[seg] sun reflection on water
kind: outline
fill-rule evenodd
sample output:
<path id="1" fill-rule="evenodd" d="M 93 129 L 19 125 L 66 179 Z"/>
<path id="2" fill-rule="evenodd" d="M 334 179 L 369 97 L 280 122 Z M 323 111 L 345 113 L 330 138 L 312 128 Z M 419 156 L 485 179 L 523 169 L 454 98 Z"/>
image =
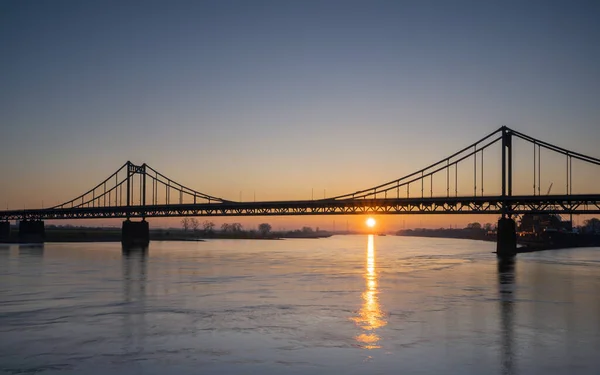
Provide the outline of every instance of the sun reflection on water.
<path id="1" fill-rule="evenodd" d="M 376 264 L 375 258 L 374 235 L 368 235 L 367 251 L 366 268 L 364 277 L 366 282 L 366 290 L 362 293 L 363 304 L 356 317 L 351 319 L 365 331 L 355 338 L 361 346 L 367 349 L 375 349 L 380 348 L 379 343 L 380 338 L 375 331 L 379 328 L 385 326 L 387 322 L 378 300 Z"/>

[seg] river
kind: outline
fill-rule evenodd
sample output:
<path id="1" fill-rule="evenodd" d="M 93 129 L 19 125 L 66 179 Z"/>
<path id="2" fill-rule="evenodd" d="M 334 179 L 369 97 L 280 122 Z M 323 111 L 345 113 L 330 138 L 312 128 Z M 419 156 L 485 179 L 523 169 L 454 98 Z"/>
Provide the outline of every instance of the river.
<path id="1" fill-rule="evenodd" d="M 262 240 L 211 240 L 203 242 L 152 242 L 147 252 L 135 251 L 124 253 L 118 243 L 48 243 L 43 246 L 0 245 L 0 374 L 211 374 L 338 374 L 434 374 L 445 373 L 484 374 L 598 374 L 600 362 L 600 248 L 580 248 L 520 254 L 514 264 L 498 264 L 493 252 L 495 243 L 450 239 L 357 235 L 315 239 Z"/>

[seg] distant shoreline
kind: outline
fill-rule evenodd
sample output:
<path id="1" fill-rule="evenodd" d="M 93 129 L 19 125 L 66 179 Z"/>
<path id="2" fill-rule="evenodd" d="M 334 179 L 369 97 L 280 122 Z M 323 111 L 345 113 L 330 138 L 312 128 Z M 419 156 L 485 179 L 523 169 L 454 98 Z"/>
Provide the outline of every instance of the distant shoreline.
<path id="1" fill-rule="evenodd" d="M 234 239 L 257 240 L 278 240 L 294 238 L 308 239 L 325 238 L 332 236 L 332 234 L 327 232 L 271 232 L 264 235 L 257 232 L 242 231 L 240 232 L 217 232 L 207 233 L 190 231 L 186 231 L 178 229 L 151 229 L 149 235 L 151 241 L 180 241 L 201 242 L 214 239 Z M 45 232 L 45 237 L 44 242 L 52 243 L 53 242 L 81 243 L 92 242 L 121 242 L 121 229 L 117 228 L 101 228 L 73 227 L 71 228 L 47 228 Z M 8 240 L 2 241 L 0 243 L 19 243 L 18 236 L 18 231 L 13 229 Z"/>
<path id="2" fill-rule="evenodd" d="M 223 239 L 240 240 L 272 240 L 295 239 L 314 239 L 331 237 L 334 233 L 322 231 L 314 232 L 291 231 L 287 232 L 270 232 L 264 235 L 254 231 L 226 232 L 217 231 L 210 233 L 187 231 L 180 229 L 150 229 L 150 241 L 172 241 L 203 242 L 207 240 Z M 63 242 L 68 243 L 113 242 L 121 242 L 121 232 L 119 228 L 65 227 L 51 228 L 46 229 L 44 242 L 51 243 Z M 526 253 L 558 249 L 600 246 L 600 236 L 589 236 L 555 235 L 554 238 L 543 239 L 539 238 L 535 241 L 527 240 L 520 237 L 517 243 L 522 246 L 517 248 L 517 253 Z M 431 238 L 460 239 L 492 242 L 496 242 L 496 236 L 481 229 L 417 229 L 397 231 L 396 236 Z M 13 227 L 10 238 L 0 243 L 11 244 L 19 244 L 18 233 Z"/>

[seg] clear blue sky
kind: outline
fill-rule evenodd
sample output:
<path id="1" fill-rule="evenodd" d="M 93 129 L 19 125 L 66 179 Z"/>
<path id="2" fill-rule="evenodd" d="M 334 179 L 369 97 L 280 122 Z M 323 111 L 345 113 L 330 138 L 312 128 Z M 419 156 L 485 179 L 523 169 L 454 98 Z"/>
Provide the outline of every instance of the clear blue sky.
<path id="1" fill-rule="evenodd" d="M 71 198 L 93 186 L 128 160 L 149 164 L 175 180 L 212 195 L 233 199 L 256 194 L 258 199 L 309 199 L 312 189 L 328 195 L 341 194 L 390 180 L 433 162 L 505 124 L 523 132 L 598 157 L 600 137 L 600 3 L 595 1 L 92 1 L 0 1 L 0 199 L 11 208 L 48 206 Z"/>

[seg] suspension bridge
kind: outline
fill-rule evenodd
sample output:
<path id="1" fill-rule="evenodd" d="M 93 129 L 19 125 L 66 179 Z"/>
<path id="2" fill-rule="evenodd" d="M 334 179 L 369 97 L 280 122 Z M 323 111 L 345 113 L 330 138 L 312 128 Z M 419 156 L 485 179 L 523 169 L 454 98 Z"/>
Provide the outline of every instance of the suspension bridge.
<path id="1" fill-rule="evenodd" d="M 9 220 L 19 221 L 22 238 L 43 237 L 43 220 L 101 218 L 124 218 L 122 235 L 124 242 L 137 241 L 148 242 L 148 224 L 145 218 L 160 217 L 210 216 L 275 216 L 298 215 L 415 214 L 500 214 L 498 229 L 498 249 L 513 253 L 516 245 L 514 216 L 527 213 L 538 214 L 548 213 L 561 214 L 600 214 L 600 185 L 585 193 L 573 193 L 573 161 L 588 166 L 600 167 L 600 159 L 562 148 L 504 126 L 453 154 L 418 171 L 380 185 L 346 194 L 321 199 L 280 201 L 244 202 L 225 199 L 200 192 L 176 182 L 146 164 L 136 165 L 129 161 L 107 178 L 85 193 L 65 203 L 49 208 L 0 211 L 0 241 L 10 234 Z M 525 141 L 533 149 L 530 176 L 533 188 L 530 194 L 513 194 L 513 139 Z M 564 158 L 565 191 L 560 194 L 543 193 L 541 189 L 542 161 L 542 150 Z M 486 194 L 485 186 L 489 184 L 489 169 L 484 162 L 484 154 L 497 152 L 498 144 L 501 149 L 499 175 L 501 190 L 496 194 Z M 459 190 L 459 175 L 462 183 L 463 175 L 458 168 L 471 170 L 472 188 Z M 557 173 L 559 166 L 552 166 L 553 173 Z M 594 174 L 599 176 L 597 167 Z"/>

